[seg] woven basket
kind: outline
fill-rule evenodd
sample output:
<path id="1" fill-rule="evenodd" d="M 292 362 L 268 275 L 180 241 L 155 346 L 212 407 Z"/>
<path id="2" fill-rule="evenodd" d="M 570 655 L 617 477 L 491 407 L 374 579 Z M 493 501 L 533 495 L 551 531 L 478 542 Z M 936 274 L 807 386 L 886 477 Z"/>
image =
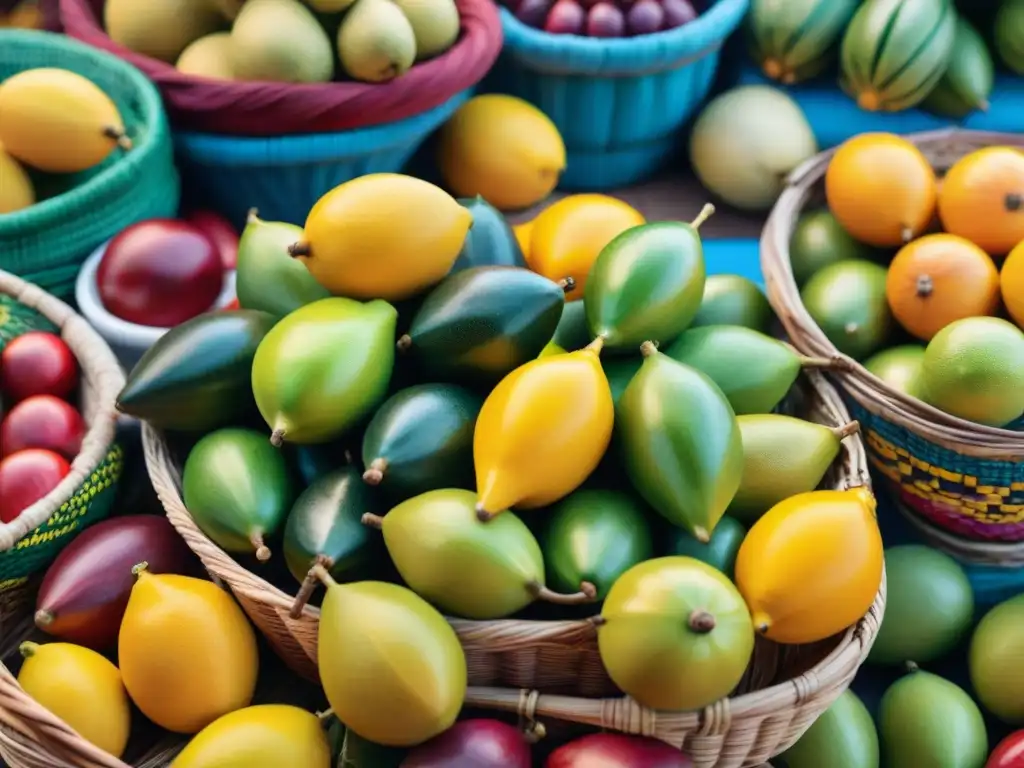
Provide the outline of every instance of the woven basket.
<path id="1" fill-rule="evenodd" d="M 1024 433 L 976 424 L 954 417 L 889 387 L 854 360 L 840 354 L 805 310 L 793 277 L 789 257 L 789 244 L 794 225 L 805 207 L 822 202 L 822 182 L 833 150 L 809 159 L 789 176 L 786 187 L 769 217 L 761 237 L 761 258 L 769 299 L 794 344 L 803 354 L 838 358 L 839 364 L 831 371 L 849 398 L 853 415 L 861 422 L 870 462 L 891 485 L 898 506 L 928 539 L 967 562 L 1024 565 Z M 965 154 L 986 146 L 1005 145 L 1024 148 L 1024 136 L 955 129 L 908 135 L 940 173 Z"/>
<path id="2" fill-rule="evenodd" d="M 519 712 L 526 720 L 548 717 L 658 738 L 688 751 L 694 758 L 696 768 L 756 766 L 790 746 L 850 683 L 874 641 L 884 611 L 884 584 L 867 616 L 840 636 L 808 646 L 782 646 L 759 638 L 753 660 L 735 698 L 720 701 L 699 712 L 675 713 L 649 711 L 622 697 L 607 676 L 598 654 L 595 627 L 590 621 L 450 620 L 466 652 L 470 686 L 503 686 L 472 688 L 466 703 L 477 706 Z M 319 611 L 307 604 L 296 619 L 291 616 L 294 599 L 236 562 L 199 531 L 181 499 L 179 468 L 162 433 L 145 424 L 143 440 L 149 476 L 170 520 L 210 572 L 228 585 L 250 617 L 289 667 L 308 679 L 317 680 L 317 638 Z M 814 421 L 832 426 L 847 423 L 849 417 L 837 394 L 821 375 L 811 371 L 786 404 L 788 409 Z M 846 488 L 870 483 L 863 447 L 858 439 L 849 439 L 822 487 Z"/>
<path id="3" fill-rule="evenodd" d="M 20 331 L 34 329 L 58 331 L 78 360 L 81 380 L 79 406 L 88 427 L 80 452 L 71 465 L 71 471 L 51 493 L 27 509 L 11 523 L 0 525 L 0 643 L 5 641 L 10 626 L 22 619 L 24 605 L 31 595 L 31 578 L 49 565 L 63 547 L 81 531 L 109 514 L 123 465 L 122 449 L 115 441 L 117 414 L 113 403 L 124 382 L 124 376 L 110 349 L 88 324 L 66 304 L 35 286 L 5 272 L 0 272 L 0 314 L 14 335 L 0 327 L 0 349 Z M 32 317 L 42 318 L 48 327 L 32 321 Z"/>

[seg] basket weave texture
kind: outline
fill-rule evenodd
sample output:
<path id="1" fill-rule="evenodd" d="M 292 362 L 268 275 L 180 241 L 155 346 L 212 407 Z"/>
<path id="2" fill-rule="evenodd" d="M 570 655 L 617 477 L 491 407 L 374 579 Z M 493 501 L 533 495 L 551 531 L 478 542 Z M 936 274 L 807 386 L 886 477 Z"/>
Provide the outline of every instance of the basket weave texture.
<path id="1" fill-rule="evenodd" d="M 761 260 L 770 302 L 782 322 L 794 346 L 807 355 L 836 357 L 840 363 L 831 372 L 850 401 L 852 415 L 861 421 L 870 463 L 892 485 L 899 507 L 921 533 L 936 545 L 968 562 L 1024 566 L 1024 432 L 975 424 L 948 414 L 891 388 L 854 360 L 840 354 L 804 308 L 789 262 L 789 241 L 801 212 L 823 201 L 822 182 L 834 149 L 817 155 L 793 171 L 767 222 L 761 238 Z M 907 135 L 941 174 L 965 154 L 990 145 L 1006 145 L 1024 149 L 1024 136 L 954 129 Z"/>
<path id="2" fill-rule="evenodd" d="M 874 641 L 884 610 L 884 582 L 867 616 L 839 636 L 809 646 L 782 646 L 759 638 L 750 667 L 735 696 L 694 712 L 654 712 L 622 696 L 609 680 L 599 657 L 594 626 L 590 621 L 451 620 L 467 657 L 470 690 L 466 704 L 518 713 L 526 721 L 549 718 L 659 738 L 692 754 L 696 768 L 756 766 L 790 746 L 850 683 Z M 195 524 L 183 503 L 180 488 L 180 470 L 162 433 L 145 424 L 142 437 L 151 481 L 172 523 L 212 575 L 224 582 L 284 662 L 307 679 L 317 680 L 317 639 L 319 610 L 307 604 L 297 619 L 290 616 L 294 598 L 240 565 L 206 537 Z M 789 409 L 810 420 L 834 427 L 850 420 L 838 395 L 819 373 L 809 372 L 788 403 Z M 864 448 L 857 437 L 845 439 L 841 455 L 822 486 L 841 489 L 870 484 Z"/>

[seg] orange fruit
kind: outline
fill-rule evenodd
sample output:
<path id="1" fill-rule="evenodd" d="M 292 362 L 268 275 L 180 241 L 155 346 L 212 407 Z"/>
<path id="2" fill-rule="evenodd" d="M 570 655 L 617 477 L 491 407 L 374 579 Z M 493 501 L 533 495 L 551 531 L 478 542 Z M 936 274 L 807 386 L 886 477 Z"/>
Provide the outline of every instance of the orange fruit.
<path id="1" fill-rule="evenodd" d="M 1010 316 L 1017 325 L 1024 330 L 1024 240 L 1013 248 L 1003 263 L 1000 278 L 1002 299 Z"/>
<path id="2" fill-rule="evenodd" d="M 886 296 L 893 316 L 911 334 L 926 341 L 951 322 L 968 317 L 994 315 L 998 309 L 1000 284 L 998 271 L 988 254 L 971 241 L 956 235 L 940 233 L 925 236 L 903 246 L 891 262 L 886 281 Z"/>
<path id="3" fill-rule="evenodd" d="M 1024 239 L 1024 153 L 1012 147 L 994 146 L 975 151 L 961 158 L 947 171 L 938 202 L 939 214 L 945 231 L 967 238 L 993 256 L 1003 256 Z"/>
<path id="4" fill-rule="evenodd" d="M 838 148 L 828 166 L 825 178 L 826 195 L 829 208 L 848 233 L 862 242 L 879 247 L 892 247 L 904 244 L 926 230 L 933 216 L 936 203 L 936 175 L 928 161 L 912 143 L 896 135 L 885 133 L 866 133 L 849 139 Z"/>
<path id="5" fill-rule="evenodd" d="M 517 225 L 513 226 L 513 231 L 521 251 L 525 258 L 528 254 L 530 249 L 530 244 L 534 219 Z"/>

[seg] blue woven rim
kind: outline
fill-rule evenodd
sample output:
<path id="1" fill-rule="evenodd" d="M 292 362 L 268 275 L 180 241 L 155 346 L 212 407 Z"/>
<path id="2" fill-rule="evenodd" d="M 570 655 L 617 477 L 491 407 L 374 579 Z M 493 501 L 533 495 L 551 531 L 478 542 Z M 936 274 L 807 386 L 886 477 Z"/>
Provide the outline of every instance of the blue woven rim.
<path id="1" fill-rule="evenodd" d="M 575 35 L 551 34 L 524 24 L 505 8 L 500 8 L 505 40 L 504 50 L 538 68 L 557 70 L 580 75 L 612 76 L 673 68 L 688 59 L 696 59 L 718 46 L 737 28 L 748 10 L 749 0 L 717 0 L 709 10 L 692 22 L 677 28 L 654 34 L 620 39 L 599 39 Z"/>
<path id="2" fill-rule="evenodd" d="M 174 139 L 179 149 L 194 161 L 226 166 L 286 166 L 324 162 L 336 162 L 402 147 L 419 140 L 434 130 L 457 110 L 470 96 L 472 88 L 457 94 L 439 106 L 400 121 L 337 132 L 271 137 L 239 137 L 193 132 L 176 132 Z"/>

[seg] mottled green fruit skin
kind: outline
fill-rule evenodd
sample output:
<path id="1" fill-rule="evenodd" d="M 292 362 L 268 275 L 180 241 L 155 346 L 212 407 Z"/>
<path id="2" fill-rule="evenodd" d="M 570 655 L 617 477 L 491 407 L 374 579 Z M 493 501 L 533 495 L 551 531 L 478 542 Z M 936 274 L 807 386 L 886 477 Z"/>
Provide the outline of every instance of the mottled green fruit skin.
<path id="1" fill-rule="evenodd" d="M 742 326 L 765 333 L 769 331 L 774 314 L 763 292 L 749 279 L 739 275 L 721 274 L 706 277 L 702 301 L 697 313 L 689 327 L 716 325 L 733 325 Z"/>
<path id="2" fill-rule="evenodd" d="M 385 396 L 394 364 L 394 337 L 397 312 L 393 306 L 381 300 L 375 300 L 364 304 L 350 299 L 332 297 L 308 304 L 282 319 L 261 342 L 254 359 L 252 371 L 252 387 L 260 413 L 272 430 L 284 432 L 284 440 L 296 443 L 323 443 L 336 437 L 367 415 Z"/>
<path id="3" fill-rule="evenodd" d="M 558 592 L 575 593 L 583 580 L 596 586 L 598 600 L 603 600 L 614 582 L 623 572 L 652 556 L 653 545 L 642 505 L 628 494 L 609 490 L 578 490 L 550 509 L 548 524 L 541 541 L 548 573 L 549 586 Z"/>
<path id="4" fill-rule="evenodd" d="M 702 245 L 698 232 L 689 224 L 678 222 L 658 222 L 634 227 L 617 236 L 602 250 L 591 269 L 584 290 L 584 303 L 589 328 L 593 337 L 603 336 L 607 349 L 634 349 L 646 340 L 665 342 L 675 337 L 690 325 L 700 306 L 703 297 L 706 272 Z"/>
<path id="5" fill-rule="evenodd" d="M 864 361 L 863 365 L 871 373 L 896 390 L 913 397 L 919 397 L 920 389 L 920 377 L 925 351 L 925 346 L 914 344 L 902 345 L 881 351 Z"/>
<path id="6" fill-rule="evenodd" d="M 870 713 L 853 691 L 847 690 L 814 723 L 794 745 L 780 756 L 781 764 L 788 768 L 880 768 L 880 748 L 878 734 Z"/>
<path id="7" fill-rule="evenodd" d="M 585 306 L 582 300 L 566 302 L 554 334 L 551 341 L 569 352 L 576 351 L 583 348 L 592 340 L 587 324 Z"/>
<path id="8" fill-rule="evenodd" d="M 956 118 L 964 118 L 973 111 L 987 109 L 994 82 L 994 64 L 986 42 L 979 32 L 963 16 L 957 16 L 953 48 L 946 69 L 939 81 L 922 103 L 923 108 L 940 115 Z"/>
<path id="9" fill-rule="evenodd" d="M 877 257 L 876 249 L 853 239 L 827 209 L 808 212 L 802 215 L 795 226 L 790 242 L 790 262 L 796 284 L 801 287 L 815 274 L 822 269 L 838 262 L 852 259 L 871 260 Z"/>
<path id="10" fill-rule="evenodd" d="M 408 500 L 393 508 L 383 519 L 383 535 L 390 555 L 403 580 L 417 593 L 446 612 L 469 619 L 486 620 L 506 617 L 529 605 L 535 599 L 527 587 L 531 581 L 544 585 L 545 571 L 540 544 L 519 517 L 507 511 L 485 523 L 476 517 L 476 492 L 454 489 L 430 491 Z"/>
<path id="11" fill-rule="evenodd" d="M 350 581 L 363 571 L 378 550 L 374 545 L 379 543 L 379 536 L 361 523 L 362 514 L 374 511 L 375 500 L 371 490 L 362 480 L 361 474 L 353 467 L 346 467 L 326 474 L 317 479 L 300 494 L 288 515 L 283 534 L 283 547 L 286 564 L 293 576 L 301 583 L 317 559 L 327 560 L 323 564 L 337 581 Z"/>
<path id="12" fill-rule="evenodd" d="M 410 327 L 408 352 L 427 375 L 443 380 L 495 383 L 511 371 L 528 361 L 536 358 L 554 335 L 565 304 L 564 291 L 558 284 L 527 269 L 501 266 L 485 266 L 466 269 L 446 278 L 424 300 Z"/>
<path id="13" fill-rule="evenodd" d="M 294 498 L 293 486 L 283 454 L 271 445 L 264 434 L 245 429 L 227 428 L 207 434 L 190 451 L 183 470 L 182 481 L 183 500 L 195 522 L 206 535 L 225 551 L 236 554 L 253 554 L 257 548 L 253 536 L 270 537 L 277 532 Z"/>
<path id="14" fill-rule="evenodd" d="M 928 547 L 917 545 L 904 545 L 886 549 L 887 605 L 879 633 L 868 657 L 869 662 L 880 664 L 928 663 L 942 658 L 956 648 L 969 632 L 973 621 L 974 603 L 972 587 L 962 567 L 948 555 Z"/>
<path id="15" fill-rule="evenodd" d="M 739 428 L 733 410 L 717 385 L 703 373 L 655 351 L 648 356 L 616 406 L 616 424 L 627 474 L 637 491 L 653 508 L 671 522 L 684 528 L 699 539 L 709 538 L 740 485 L 744 459 Z"/>
<path id="16" fill-rule="evenodd" d="M 785 415 L 773 414 L 748 414 L 737 417 L 743 447 L 744 463 L 741 483 L 728 509 L 728 513 L 748 525 L 753 524 L 767 511 L 778 503 L 794 495 L 815 490 L 839 453 L 842 441 L 830 428 Z"/>
<path id="17" fill-rule="evenodd" d="M 147 350 L 128 376 L 126 384 L 118 396 L 117 407 L 121 412 L 146 421 L 159 429 L 201 432 L 228 424 L 243 415 L 253 404 L 251 381 L 252 362 L 259 344 L 276 322 L 275 318 L 263 312 L 248 310 L 229 312 L 212 312 L 201 315 L 172 328 Z"/>
<path id="18" fill-rule="evenodd" d="M 1024 594 L 1005 601 L 994 607 L 980 621 L 970 642 L 969 655 L 969 667 L 971 683 L 977 698 L 984 707 L 1001 721 L 1018 726 L 1024 723 L 1024 700 L 1019 693 L 1024 687 L 1024 666 L 1019 662 L 1024 655 L 1024 638 L 1020 629 L 1024 626 Z"/>
<path id="19" fill-rule="evenodd" d="M 816 273 L 803 288 L 801 295 L 804 306 L 825 335 L 840 352 L 856 360 L 862 360 L 880 349 L 893 330 L 893 320 L 885 293 L 886 269 L 878 264 L 862 260 L 850 260 L 831 265 Z"/>
<path id="20" fill-rule="evenodd" d="M 483 266 L 509 266 L 525 268 L 527 266 L 517 239 L 511 227 L 501 212 L 492 206 L 480 196 L 472 198 L 459 198 L 457 202 L 472 213 L 472 226 L 469 231 L 462 249 L 450 272 L 455 273 L 472 267 Z"/>
<path id="21" fill-rule="evenodd" d="M 630 357 L 624 356 L 613 357 L 609 356 L 601 358 L 602 367 L 608 380 L 614 403 L 618 404 L 621 396 L 640 368 L 644 359 L 638 354 Z"/>
<path id="22" fill-rule="evenodd" d="M 286 248 L 302 239 L 302 228 L 289 223 L 264 221 L 251 214 L 240 238 L 238 248 L 236 290 L 240 306 L 264 311 L 280 318 L 300 307 L 331 295 L 313 277 L 301 261 L 290 256 Z"/>
<path id="23" fill-rule="evenodd" d="M 723 392 L 736 414 L 767 413 L 773 410 L 789 391 L 801 370 L 801 358 L 783 343 L 755 330 L 736 325 L 718 325 L 689 329 L 662 350 L 668 357 L 699 370 L 710 378 Z"/>
<path id="24" fill-rule="evenodd" d="M 364 466 L 369 468 L 383 462 L 381 488 L 391 499 L 404 500 L 428 491 L 444 488 L 474 489 L 472 448 L 474 427 L 483 401 L 479 395 L 456 385 L 440 384 L 420 384 L 398 392 L 382 404 L 367 427 L 363 437 L 362 456 Z"/>
<path id="25" fill-rule="evenodd" d="M 879 725 L 884 766 L 927 766 L 931 768 L 982 768 L 988 756 L 988 742 L 986 728 L 981 712 L 967 693 L 955 684 L 929 672 L 915 671 L 894 682 L 882 697 L 879 714 Z"/>
<path id="26" fill-rule="evenodd" d="M 703 544 L 685 530 L 674 528 L 668 532 L 665 555 L 673 555 L 691 557 L 716 568 L 731 579 L 733 576 L 736 557 L 747 530 L 742 524 L 726 514 L 718 522 L 709 542 Z"/>

